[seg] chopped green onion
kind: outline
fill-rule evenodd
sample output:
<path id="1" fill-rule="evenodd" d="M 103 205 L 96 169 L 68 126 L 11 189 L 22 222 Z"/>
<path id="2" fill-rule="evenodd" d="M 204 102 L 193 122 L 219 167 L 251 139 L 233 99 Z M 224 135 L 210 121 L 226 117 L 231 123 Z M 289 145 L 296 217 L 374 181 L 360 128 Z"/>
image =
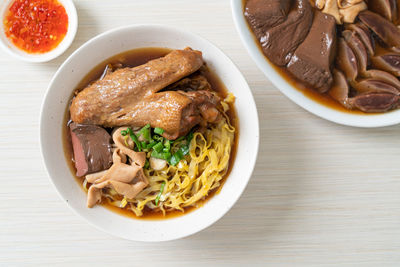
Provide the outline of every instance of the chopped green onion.
<path id="1" fill-rule="evenodd" d="M 142 148 L 147 148 L 147 143 L 144 141 L 142 141 L 141 144 Z"/>
<path id="2" fill-rule="evenodd" d="M 194 134 L 192 129 L 186 137 L 186 139 L 188 143 L 189 145 L 190 143 L 193 138 L 193 136 Z"/>
<path id="3" fill-rule="evenodd" d="M 141 148 L 141 144 L 138 139 L 138 138 L 133 132 L 131 128 L 128 128 L 127 130 L 131 138 L 136 145 L 137 146 L 137 150 L 140 152 L 142 150 Z"/>
<path id="4" fill-rule="evenodd" d="M 180 150 L 179 150 L 175 153 L 173 154 L 176 155 L 180 158 L 178 159 L 181 160 L 184 156 L 182 151 Z"/>
<path id="5" fill-rule="evenodd" d="M 148 144 L 147 143 L 147 148 L 150 149 L 154 147 L 154 146 L 158 143 L 154 141 L 152 142 Z"/>
<path id="6" fill-rule="evenodd" d="M 165 153 L 170 151 L 168 148 L 164 147 L 164 148 L 161 150 Z"/>
<path id="7" fill-rule="evenodd" d="M 159 152 L 158 152 L 155 150 L 153 150 L 151 154 L 151 157 L 161 159 L 163 159 L 163 154 Z"/>
<path id="8" fill-rule="evenodd" d="M 167 161 L 169 161 L 171 159 L 172 155 L 170 152 L 164 152 L 163 155 L 163 159 Z"/>
<path id="9" fill-rule="evenodd" d="M 157 141 L 163 142 L 164 138 L 158 135 L 156 135 L 152 138 Z"/>
<path id="10" fill-rule="evenodd" d="M 155 205 L 158 206 L 158 203 L 161 196 L 164 190 L 165 185 L 165 181 L 163 181 L 163 183 L 161 185 L 160 191 L 157 196 L 155 200 Z"/>
<path id="11" fill-rule="evenodd" d="M 182 158 L 180 157 L 178 157 L 180 156 L 176 153 L 172 155 L 169 161 L 170 165 L 174 166 L 177 165 Z"/>
<path id="12" fill-rule="evenodd" d="M 166 140 L 166 142 L 164 144 L 165 149 L 167 149 L 169 151 L 171 148 L 171 144 L 170 140 Z"/>
<path id="13" fill-rule="evenodd" d="M 157 127 L 155 129 L 154 127 L 154 132 L 157 134 L 162 135 L 164 133 L 164 129 Z"/>
<path id="14" fill-rule="evenodd" d="M 142 135 L 145 140 L 150 141 L 151 139 L 151 133 L 149 129 L 146 129 L 146 130 L 142 132 Z"/>
<path id="15" fill-rule="evenodd" d="M 170 165 L 174 166 L 178 164 L 184 157 L 186 155 L 189 153 L 189 145 L 185 144 L 186 145 L 182 145 L 177 152 L 173 154 L 169 161 Z"/>
<path id="16" fill-rule="evenodd" d="M 145 125 L 139 132 L 140 132 L 140 133 L 143 137 L 145 139 L 148 141 L 152 140 L 151 139 L 150 124 Z"/>
<path id="17" fill-rule="evenodd" d="M 146 158 L 146 161 L 144 165 L 144 168 L 147 169 L 148 169 L 150 165 L 148 160 Z"/>
<path id="18" fill-rule="evenodd" d="M 122 136 L 125 136 L 129 133 L 125 130 L 122 130 L 121 133 Z"/>
<path id="19" fill-rule="evenodd" d="M 180 148 L 180 152 L 181 151 L 183 155 L 187 155 L 189 152 L 189 145 L 185 144 L 186 145 L 182 145 Z"/>
<path id="20" fill-rule="evenodd" d="M 151 154 L 151 157 L 159 159 L 163 159 L 164 160 L 169 161 L 171 157 L 171 153 L 169 152 L 158 152 L 155 150 L 153 150 Z"/>
<path id="21" fill-rule="evenodd" d="M 164 147 L 162 143 L 160 142 L 158 143 L 154 146 L 153 147 L 154 150 L 158 152 L 161 152 L 162 151 Z"/>

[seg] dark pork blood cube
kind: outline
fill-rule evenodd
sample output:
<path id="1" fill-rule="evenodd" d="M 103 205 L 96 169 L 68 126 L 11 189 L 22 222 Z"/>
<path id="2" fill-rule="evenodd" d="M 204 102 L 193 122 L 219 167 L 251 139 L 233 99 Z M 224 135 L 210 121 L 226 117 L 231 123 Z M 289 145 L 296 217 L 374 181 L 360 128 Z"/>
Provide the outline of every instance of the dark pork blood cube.
<path id="1" fill-rule="evenodd" d="M 72 123 L 69 125 L 73 148 L 75 164 L 77 171 L 76 175 L 79 177 L 83 176 L 87 174 L 105 170 L 111 167 L 112 163 L 112 153 L 111 144 L 112 140 L 110 134 L 103 128 L 93 125 L 87 125 Z"/>

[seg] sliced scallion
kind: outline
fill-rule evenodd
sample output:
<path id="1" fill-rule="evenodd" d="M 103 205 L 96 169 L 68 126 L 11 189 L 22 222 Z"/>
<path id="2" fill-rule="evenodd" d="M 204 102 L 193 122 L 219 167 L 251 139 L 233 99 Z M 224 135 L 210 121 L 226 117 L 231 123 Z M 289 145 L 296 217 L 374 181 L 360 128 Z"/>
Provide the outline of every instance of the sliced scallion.
<path id="1" fill-rule="evenodd" d="M 162 151 L 164 147 L 162 143 L 161 142 L 157 143 L 154 147 L 153 145 L 153 150 L 158 151 L 156 152 L 161 152 Z"/>
<path id="2" fill-rule="evenodd" d="M 141 144 L 142 149 L 147 148 L 147 143 L 144 141 L 142 141 Z"/>
<path id="3" fill-rule="evenodd" d="M 150 141 L 151 139 L 151 137 L 150 124 L 145 125 L 140 131 L 141 136 L 142 135 L 145 140 Z"/>
<path id="4" fill-rule="evenodd" d="M 128 128 L 127 130 L 131 138 L 136 145 L 137 146 L 137 150 L 140 152 L 142 150 L 140 141 L 139 141 L 137 136 L 133 132 L 131 128 Z"/>
<path id="5" fill-rule="evenodd" d="M 165 185 L 165 181 L 163 181 L 163 183 L 161 185 L 160 191 L 157 196 L 155 200 L 155 205 L 158 206 L 159 200 L 164 190 Z"/>
<path id="6" fill-rule="evenodd" d="M 152 142 L 148 144 L 147 143 L 147 148 L 150 149 L 154 147 L 154 146 L 158 143 L 154 141 Z"/>
<path id="7" fill-rule="evenodd" d="M 172 155 L 169 161 L 169 164 L 173 166 L 177 165 L 182 158 L 176 153 Z"/>
<path id="8" fill-rule="evenodd" d="M 151 157 L 161 159 L 163 159 L 163 154 L 159 152 L 155 151 L 157 150 L 152 150 Z"/>
<path id="9" fill-rule="evenodd" d="M 181 151 L 183 155 L 187 155 L 189 152 L 189 145 L 185 145 L 187 144 L 183 145 L 180 147 L 180 151 Z"/>
<path id="10" fill-rule="evenodd" d="M 161 142 L 165 139 L 163 137 L 158 135 L 154 135 L 153 139 L 157 141 Z"/>
<path id="11" fill-rule="evenodd" d="M 172 155 L 170 152 L 164 152 L 163 155 L 163 159 L 167 161 L 169 161 L 171 159 Z"/>
<path id="12" fill-rule="evenodd" d="M 171 157 L 171 153 L 169 152 L 158 152 L 155 150 L 153 150 L 151 154 L 151 157 L 161 159 L 165 159 L 163 160 L 169 161 Z"/>
<path id="13" fill-rule="evenodd" d="M 154 127 L 154 132 L 157 134 L 162 135 L 164 133 L 164 129 L 157 127 L 155 129 Z"/>
<path id="14" fill-rule="evenodd" d="M 168 152 L 171 148 L 171 142 L 169 140 L 166 140 L 165 144 L 164 142 L 164 148 L 168 150 Z"/>
<path id="15" fill-rule="evenodd" d="M 192 139 L 194 134 L 192 129 L 186 137 L 186 139 L 188 143 L 189 145 Z"/>

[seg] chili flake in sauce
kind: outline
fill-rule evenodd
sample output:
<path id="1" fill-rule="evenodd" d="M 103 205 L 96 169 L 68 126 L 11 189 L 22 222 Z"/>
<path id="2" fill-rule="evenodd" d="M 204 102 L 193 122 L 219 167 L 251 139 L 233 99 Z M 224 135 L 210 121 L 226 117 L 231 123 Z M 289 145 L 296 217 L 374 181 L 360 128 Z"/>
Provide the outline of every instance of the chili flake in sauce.
<path id="1" fill-rule="evenodd" d="M 53 50 L 64 38 L 68 29 L 68 16 L 64 7 L 56 0 L 15 0 L 9 9 L 4 20 L 5 35 L 19 48 L 29 53 L 43 53 Z"/>

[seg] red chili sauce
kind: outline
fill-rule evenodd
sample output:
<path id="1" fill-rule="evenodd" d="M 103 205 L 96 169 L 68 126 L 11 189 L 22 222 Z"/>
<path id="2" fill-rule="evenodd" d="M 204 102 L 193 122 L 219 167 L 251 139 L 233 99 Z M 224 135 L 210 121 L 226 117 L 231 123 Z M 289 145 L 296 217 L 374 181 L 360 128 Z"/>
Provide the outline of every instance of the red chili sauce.
<path id="1" fill-rule="evenodd" d="M 15 46 L 29 53 L 44 53 L 53 50 L 64 38 L 68 29 L 68 16 L 64 7 L 56 0 L 15 0 L 9 8 L 4 20 L 5 33 Z"/>

